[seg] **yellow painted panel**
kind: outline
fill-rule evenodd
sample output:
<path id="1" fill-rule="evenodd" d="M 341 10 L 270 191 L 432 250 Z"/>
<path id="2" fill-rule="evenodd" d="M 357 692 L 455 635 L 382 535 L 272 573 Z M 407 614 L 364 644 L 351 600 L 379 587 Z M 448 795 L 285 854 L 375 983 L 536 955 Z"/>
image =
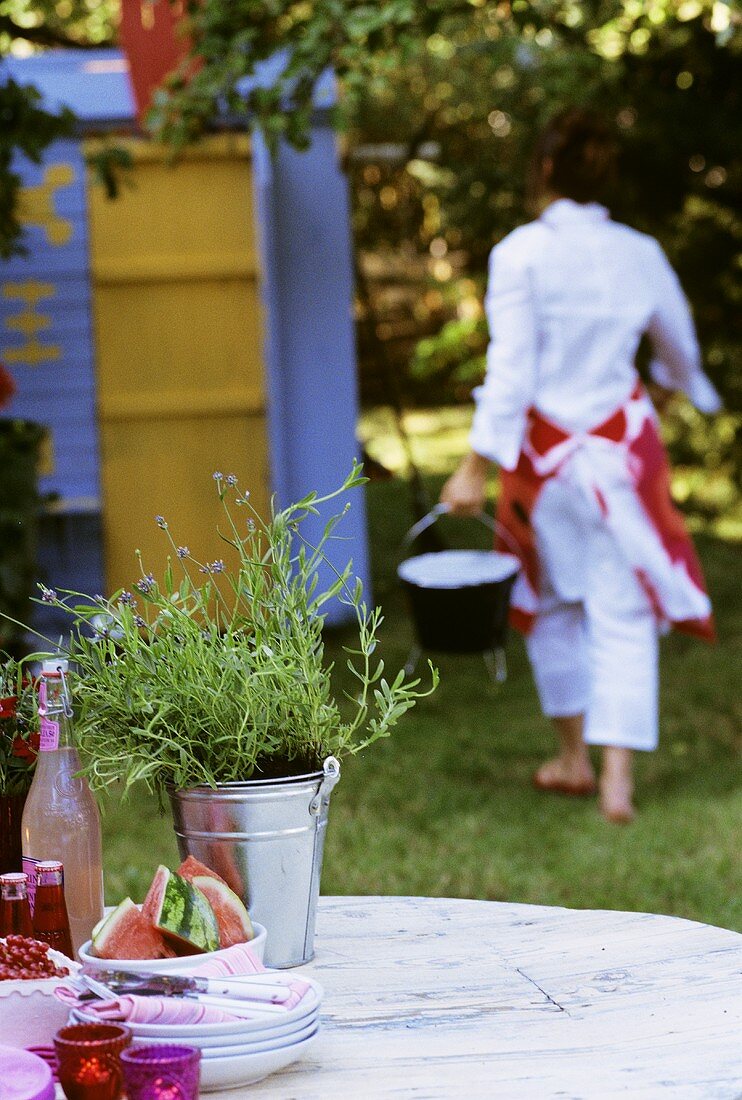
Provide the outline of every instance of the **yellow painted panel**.
<path id="1" fill-rule="evenodd" d="M 199 158 L 169 163 L 161 149 L 154 147 L 157 158 L 136 161 L 129 180 L 115 200 L 107 200 L 100 186 L 91 186 L 91 233 L 94 239 L 93 264 L 98 260 L 147 255 L 154 251 L 175 254 L 209 253 L 220 254 L 226 249 L 254 258 L 257 251 L 251 180 L 251 163 L 244 144 L 230 157 L 227 145 L 217 139 L 205 142 Z M 148 143 L 129 141 L 129 149 L 134 152 Z M 86 151 L 96 149 L 95 143 L 87 142 Z"/>
<path id="2" fill-rule="evenodd" d="M 205 389 L 248 383 L 263 386 L 262 335 L 258 287 L 253 281 L 188 282 L 155 287 L 148 285 L 99 286 L 95 293 L 95 309 L 99 354 L 99 385 L 101 394 L 153 387 L 158 390 L 197 385 Z"/>
<path id="3" fill-rule="evenodd" d="M 216 422 L 199 418 L 185 419 L 164 427 L 155 421 L 103 423 L 101 443 L 105 454 L 104 530 L 107 579 L 110 588 L 130 587 L 139 576 L 135 550 L 140 548 L 146 569 L 160 577 L 171 548 L 166 535 L 157 525 L 154 517 L 163 514 L 178 545 L 187 545 L 194 557 L 203 562 L 221 558 L 229 562 L 228 547 L 218 538 L 217 525 L 227 532 L 212 473 L 218 471 L 237 474 L 241 488 L 251 490 L 251 496 L 263 497 L 267 462 L 263 424 L 261 417 L 220 417 Z"/>
<path id="4" fill-rule="evenodd" d="M 249 146 L 245 141 L 212 138 L 172 167 L 161 149 L 145 142 L 128 142 L 134 157 L 133 186 L 124 188 L 116 201 L 107 201 L 98 187 L 90 190 L 91 258 L 97 350 L 104 535 L 108 587 L 130 587 L 138 575 L 134 550 L 141 549 L 147 570 L 160 574 L 170 547 L 153 516 L 165 515 L 177 540 L 203 561 L 227 556 L 215 530 L 222 511 L 211 474 L 216 470 L 236 474 L 261 512 L 268 508 L 268 464 L 260 294 Z"/>
<path id="5" fill-rule="evenodd" d="M 206 254 L 177 254 L 169 254 L 97 259 L 94 272 L 95 281 L 100 285 L 107 284 L 113 285 L 167 282 L 179 282 L 202 279 L 247 279 L 257 278 L 258 270 L 254 260 L 246 254 L 234 253 Z"/>

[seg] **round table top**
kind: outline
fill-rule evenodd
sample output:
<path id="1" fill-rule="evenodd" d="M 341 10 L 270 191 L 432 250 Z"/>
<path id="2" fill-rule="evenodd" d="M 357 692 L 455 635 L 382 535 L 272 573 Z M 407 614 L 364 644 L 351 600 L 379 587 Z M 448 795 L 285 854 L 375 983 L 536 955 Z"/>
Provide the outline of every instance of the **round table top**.
<path id="1" fill-rule="evenodd" d="M 548 1098 L 670 1097 L 674 1100 L 732 1100 L 742 1093 L 742 998 L 739 974 L 742 963 L 742 936 L 731 931 L 668 916 L 606 911 L 588 911 L 471 900 L 398 897 L 322 897 L 317 918 L 316 958 L 304 971 L 317 978 L 325 988 L 321 1032 L 303 1060 L 249 1088 L 250 1097 L 310 1100 L 369 1100 L 373 1097 Z M 236 1097 L 237 1091 L 209 1094 L 215 1098 Z"/>

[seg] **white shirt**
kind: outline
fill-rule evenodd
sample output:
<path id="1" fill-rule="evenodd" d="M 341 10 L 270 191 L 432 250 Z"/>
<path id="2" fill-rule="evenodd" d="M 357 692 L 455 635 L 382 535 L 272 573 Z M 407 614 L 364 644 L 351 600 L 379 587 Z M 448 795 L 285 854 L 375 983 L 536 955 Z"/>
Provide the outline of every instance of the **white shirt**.
<path id="1" fill-rule="evenodd" d="M 513 231 L 491 251 L 485 307 L 490 332 L 485 383 L 474 391 L 476 406 L 471 436 L 472 450 L 512 470 L 517 464 L 529 409 L 533 407 L 569 432 L 582 433 L 600 424 L 628 398 L 636 383 L 635 355 L 642 333 L 647 333 L 652 346 L 651 377 L 662 386 L 683 391 L 702 412 L 715 412 L 722 406 L 718 395 L 701 368 L 700 352 L 689 307 L 676 276 L 657 241 L 611 219 L 605 207 L 562 199 L 551 204 L 537 220 Z"/>

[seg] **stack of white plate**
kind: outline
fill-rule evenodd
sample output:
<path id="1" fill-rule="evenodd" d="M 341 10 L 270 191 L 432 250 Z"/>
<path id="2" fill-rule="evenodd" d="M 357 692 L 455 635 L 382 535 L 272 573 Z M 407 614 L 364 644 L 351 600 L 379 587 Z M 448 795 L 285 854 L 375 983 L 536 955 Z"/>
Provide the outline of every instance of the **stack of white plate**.
<path id="1" fill-rule="evenodd" d="M 316 981 L 303 977 L 310 987 L 297 1006 L 285 1012 L 257 1013 L 254 1019 L 212 1024 L 177 1025 L 130 1024 L 135 1045 L 179 1044 L 200 1048 L 202 1053 L 201 1068 L 201 1090 L 205 1092 L 238 1087 L 254 1083 L 300 1059 L 314 1040 L 319 1029 L 319 1012 L 323 991 Z M 100 1022 L 100 1017 L 73 1008 L 69 1022 Z"/>

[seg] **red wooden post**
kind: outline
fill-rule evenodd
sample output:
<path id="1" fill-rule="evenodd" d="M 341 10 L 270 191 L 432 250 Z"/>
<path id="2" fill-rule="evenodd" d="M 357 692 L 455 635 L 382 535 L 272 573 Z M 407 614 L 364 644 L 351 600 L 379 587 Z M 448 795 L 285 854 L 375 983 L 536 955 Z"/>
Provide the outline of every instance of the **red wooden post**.
<path id="1" fill-rule="evenodd" d="M 172 4 L 167 0 L 122 0 L 120 30 L 121 41 L 128 60 L 137 113 L 140 123 L 150 106 L 153 93 L 167 74 L 177 67 L 188 50 L 188 39 L 178 33 L 177 26 L 182 16 L 182 3 Z"/>

